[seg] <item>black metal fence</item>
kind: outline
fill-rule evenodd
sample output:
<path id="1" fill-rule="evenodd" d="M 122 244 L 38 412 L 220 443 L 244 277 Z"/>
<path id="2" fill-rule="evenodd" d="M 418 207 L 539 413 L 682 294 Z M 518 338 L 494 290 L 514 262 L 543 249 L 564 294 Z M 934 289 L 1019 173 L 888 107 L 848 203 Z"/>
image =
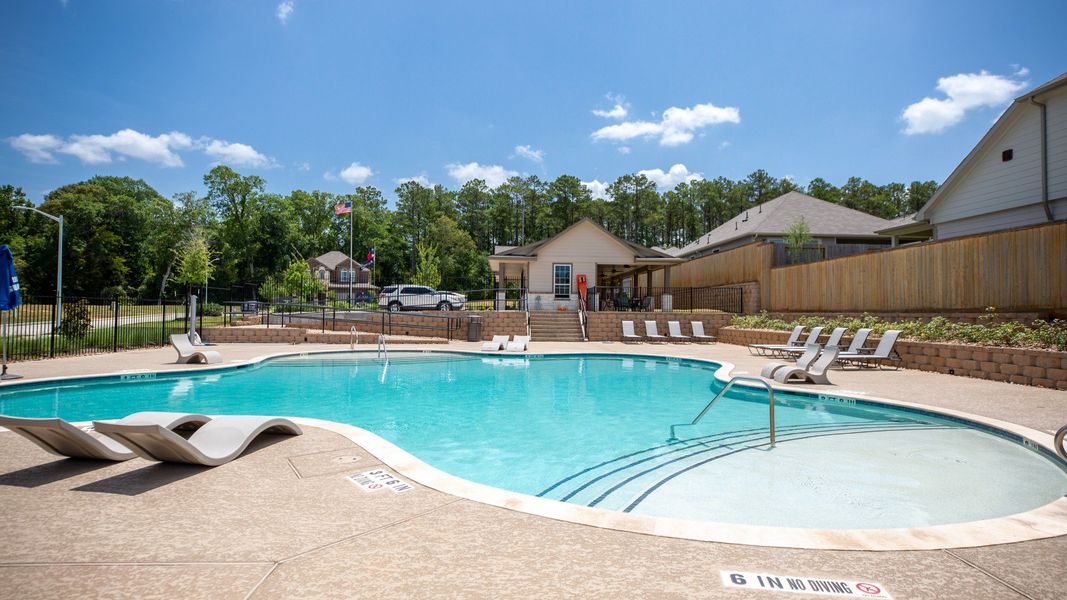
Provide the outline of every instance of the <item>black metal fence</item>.
<path id="1" fill-rule="evenodd" d="M 594 288 L 588 291 L 587 311 L 644 311 L 711 312 L 742 313 L 744 304 L 743 288 L 738 286 L 706 287 L 639 288 L 607 287 Z"/>
<path id="2" fill-rule="evenodd" d="M 416 335 L 454 339 L 470 316 L 457 312 L 419 313 L 411 316 L 383 310 L 363 310 L 308 303 L 271 303 L 255 301 L 225 303 L 222 317 L 222 325 L 234 324 L 243 319 L 253 319 L 267 328 L 295 325 L 314 330 L 348 332 L 354 327 L 357 333 L 366 334 L 402 335 L 411 332 L 420 332 Z"/>
<path id="3" fill-rule="evenodd" d="M 167 345 L 171 334 L 184 332 L 188 330 L 189 308 L 183 300 L 130 301 L 118 298 L 66 297 L 62 298 L 62 315 L 59 314 L 56 298 L 52 297 L 25 297 L 21 307 L 3 313 L 2 333 L 6 344 L 8 361 L 12 361 L 113 352 L 117 350 Z M 222 317 L 212 317 L 201 303 L 198 312 L 199 326 L 210 325 Z"/>

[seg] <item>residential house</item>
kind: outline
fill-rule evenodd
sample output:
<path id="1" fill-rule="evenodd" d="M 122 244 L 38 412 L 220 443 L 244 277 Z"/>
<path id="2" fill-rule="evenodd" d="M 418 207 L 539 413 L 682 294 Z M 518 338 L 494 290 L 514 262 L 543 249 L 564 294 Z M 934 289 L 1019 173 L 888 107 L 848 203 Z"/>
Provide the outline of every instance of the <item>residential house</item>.
<path id="1" fill-rule="evenodd" d="M 806 221 L 812 240 L 809 260 L 837 257 L 864 251 L 889 247 L 891 239 L 876 232 L 889 226 L 891 222 L 869 214 L 819 199 L 797 191 L 792 191 L 744 211 L 720 226 L 680 249 L 671 249 L 670 254 L 689 260 L 732 249 L 752 242 L 763 241 L 777 244 L 775 264 L 784 264 L 788 261 L 785 240 L 788 231 L 802 218 Z"/>
<path id="2" fill-rule="evenodd" d="M 554 310 L 560 307 L 573 310 L 579 306 L 578 277 L 585 276 L 588 288 L 620 286 L 634 288 L 644 283 L 644 290 L 652 290 L 652 272 L 664 270 L 664 287 L 670 287 L 670 267 L 684 260 L 623 239 L 611 233 L 589 218 L 583 218 L 551 238 L 518 247 L 498 247 L 496 253 L 488 258 L 499 288 L 515 286 L 526 290 L 530 310 Z M 659 301 L 669 310 L 670 298 Z"/>
<path id="3" fill-rule="evenodd" d="M 313 277 L 318 279 L 324 283 L 328 291 L 332 292 L 337 300 L 349 301 L 350 280 L 353 295 L 358 301 L 361 297 L 376 296 L 377 290 L 372 281 L 372 271 L 366 268 L 343 253 L 335 250 L 307 261 L 309 269 Z"/>
<path id="4" fill-rule="evenodd" d="M 1051 222 L 1067 219 L 1067 72 L 1017 98 L 943 183 L 931 199 L 910 219 L 881 231 L 885 235 L 927 234 L 937 240 Z"/>

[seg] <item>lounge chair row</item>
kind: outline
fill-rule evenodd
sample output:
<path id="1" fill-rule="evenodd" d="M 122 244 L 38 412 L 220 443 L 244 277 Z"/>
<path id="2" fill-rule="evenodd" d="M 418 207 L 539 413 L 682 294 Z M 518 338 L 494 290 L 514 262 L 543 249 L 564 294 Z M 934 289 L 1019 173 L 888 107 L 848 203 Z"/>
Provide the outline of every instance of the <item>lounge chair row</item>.
<path id="1" fill-rule="evenodd" d="M 863 328 L 858 330 L 846 349 L 839 352 L 834 362 L 864 367 L 879 366 L 885 363 L 899 363 L 901 359 L 899 353 L 894 349 L 901 332 L 900 330 L 887 330 L 881 337 L 876 347 L 872 348 L 864 347 L 873 329 Z M 817 341 L 822 333 L 823 327 L 813 327 L 804 342 L 799 342 L 805 326 L 796 326 L 786 344 L 775 345 L 771 344 L 755 344 L 749 345 L 750 352 L 784 358 L 804 354 L 810 344 L 819 345 Z M 823 347 L 839 347 L 840 342 L 846 332 L 846 328 L 841 327 L 833 329 Z"/>
<path id="2" fill-rule="evenodd" d="M 217 466 L 231 461 L 239 456 L 255 438 L 264 433 L 302 435 L 301 429 L 291 421 L 282 418 L 258 416 L 223 416 L 212 418 L 198 414 L 163 412 L 138 412 L 116 421 L 93 421 L 93 432 L 82 430 L 59 418 L 25 418 L 0 415 L 0 425 L 29 440 L 52 454 L 75 458 L 115 461 L 125 461 L 137 456 L 154 461 L 183 463 L 207 466 Z M 184 429 L 196 429 L 187 439 L 175 432 Z"/>
<path id="3" fill-rule="evenodd" d="M 692 336 L 687 336 L 682 333 L 680 322 L 676 321 L 668 321 L 668 336 L 659 334 L 656 321 L 650 320 L 644 321 L 645 335 L 641 336 L 635 333 L 634 322 L 623 320 L 622 325 L 622 336 L 624 340 L 640 340 L 647 339 L 655 341 L 660 341 L 669 339 L 676 340 L 693 340 L 713 342 L 717 339 L 713 336 L 706 335 L 703 327 L 703 323 L 699 321 L 690 321 Z"/>
<path id="4" fill-rule="evenodd" d="M 515 335 L 510 342 L 508 335 L 498 335 L 493 337 L 491 341 L 483 343 L 481 350 L 484 352 L 498 352 L 505 349 L 509 352 L 522 352 L 527 350 L 532 336 L 527 336 Z"/>
<path id="5" fill-rule="evenodd" d="M 827 372 L 834 362 L 839 359 L 840 349 L 836 346 L 828 346 L 824 348 L 814 343 L 806 345 L 805 350 L 795 364 L 783 362 L 771 362 L 764 366 L 761 372 L 761 376 L 768 379 L 772 378 L 779 383 L 806 382 L 824 384 L 830 384 Z"/>

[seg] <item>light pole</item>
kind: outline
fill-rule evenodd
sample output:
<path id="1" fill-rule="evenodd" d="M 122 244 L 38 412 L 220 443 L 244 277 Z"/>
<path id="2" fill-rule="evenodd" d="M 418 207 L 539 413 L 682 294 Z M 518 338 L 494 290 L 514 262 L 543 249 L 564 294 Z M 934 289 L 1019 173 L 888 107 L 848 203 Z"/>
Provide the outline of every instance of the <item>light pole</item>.
<path id="1" fill-rule="evenodd" d="M 59 228 L 58 237 L 57 279 L 56 290 L 56 326 L 62 323 L 62 287 L 63 265 L 63 248 L 64 226 L 64 219 L 63 215 L 55 216 L 33 207 L 21 206 L 15 206 L 14 209 L 19 210 L 28 210 L 39 214 L 58 223 Z"/>

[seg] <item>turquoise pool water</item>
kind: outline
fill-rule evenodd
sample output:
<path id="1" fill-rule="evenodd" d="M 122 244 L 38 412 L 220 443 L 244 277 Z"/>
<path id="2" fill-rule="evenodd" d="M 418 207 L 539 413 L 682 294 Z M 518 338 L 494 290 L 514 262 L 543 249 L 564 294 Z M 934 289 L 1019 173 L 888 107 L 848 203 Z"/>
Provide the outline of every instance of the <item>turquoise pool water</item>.
<path id="1" fill-rule="evenodd" d="M 1067 494 L 1067 472 L 1052 459 L 1012 441 L 949 419 L 835 398 L 776 394 L 777 448 L 768 448 L 766 393 L 735 388 L 714 407 L 700 425 L 678 427 L 678 442 L 668 443 L 670 425 L 690 422 L 721 387 L 712 375 L 717 365 L 692 361 L 596 355 L 527 358 L 436 353 L 392 353 L 388 365 L 370 355 L 346 353 L 278 358 L 250 367 L 220 372 L 126 380 L 87 380 L 0 389 L 0 414 L 37 417 L 56 416 L 76 421 L 117 418 L 139 410 L 191 411 L 212 414 L 265 414 L 321 418 L 355 425 L 372 431 L 437 468 L 462 478 L 510 490 L 603 509 L 698 520 L 796 527 L 843 528 L 911 527 L 970 521 L 1024 512 Z"/>

